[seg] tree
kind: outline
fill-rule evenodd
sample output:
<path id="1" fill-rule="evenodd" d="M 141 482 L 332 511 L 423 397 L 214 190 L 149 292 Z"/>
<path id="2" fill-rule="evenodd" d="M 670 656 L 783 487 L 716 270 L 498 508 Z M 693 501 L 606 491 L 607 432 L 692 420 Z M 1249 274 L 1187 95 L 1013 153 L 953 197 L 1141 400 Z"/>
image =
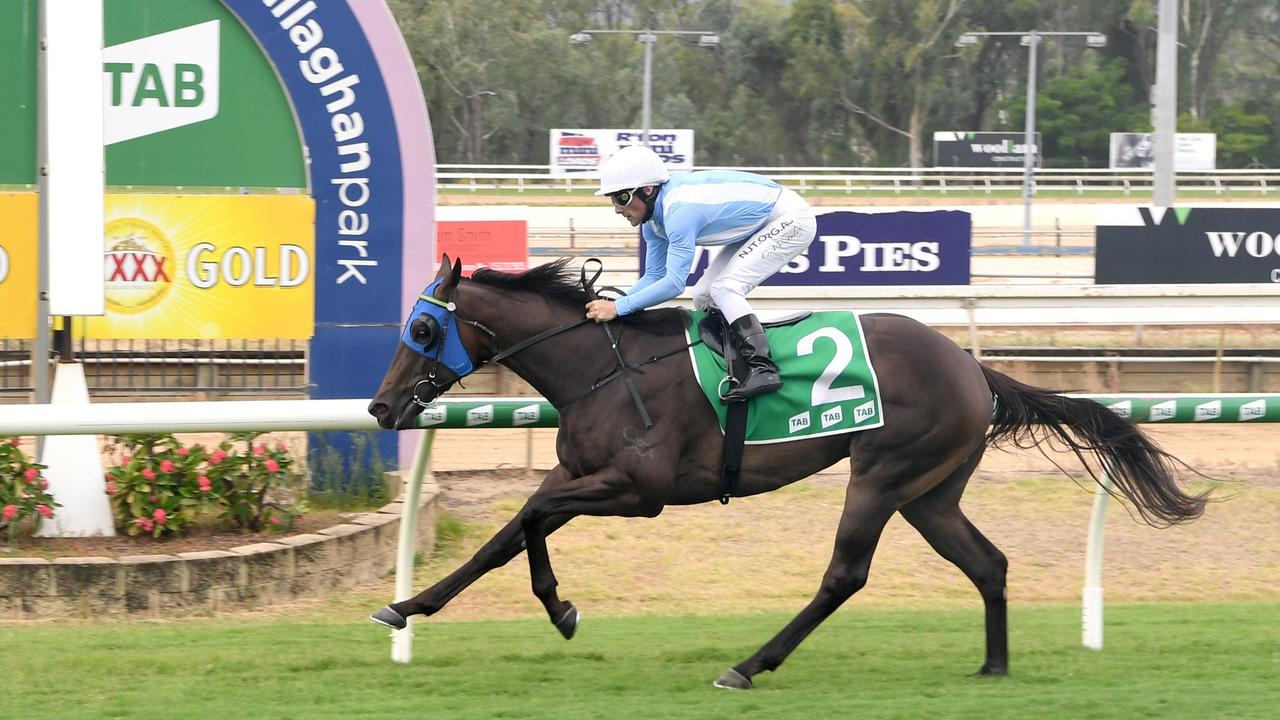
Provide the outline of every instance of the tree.
<path id="1" fill-rule="evenodd" d="M 976 49 L 958 53 L 952 45 L 962 31 L 1090 30 L 1108 34 L 1108 47 L 1089 51 L 1082 42 L 1050 39 L 1041 47 L 1039 121 L 1049 162 L 1068 166 L 1106 161 L 1106 133 L 1147 129 L 1154 61 L 1156 0 L 722 0 L 389 0 L 417 66 L 430 113 L 440 163 L 546 163 L 548 129 L 559 127 L 632 127 L 640 125 L 643 47 L 630 35 L 599 35 L 585 47 L 570 45 L 568 35 L 586 28 L 713 30 L 721 35 L 721 46 L 712 52 L 663 36 L 654 55 L 653 120 L 656 126 L 690 126 L 697 132 L 698 165 L 922 165 L 932 130 L 1021 129 L 1027 54 L 1014 40 L 987 39 Z M 1223 162 L 1280 165 L 1280 127 L 1257 119 L 1280 117 L 1280 10 L 1274 0 L 1179 0 L 1181 103 L 1196 126 L 1218 133 Z"/>
<path id="2" fill-rule="evenodd" d="M 884 137 L 886 131 L 907 140 L 907 163 L 912 167 L 923 167 L 924 126 L 941 79 L 940 69 L 951 52 L 956 35 L 955 20 L 964 0 L 862 0 L 854 3 L 868 22 L 860 44 L 859 60 L 866 75 L 856 94 L 846 95 L 842 100 L 847 108 L 861 117 L 869 135 L 881 138 L 879 146 L 887 149 Z"/>
<path id="3" fill-rule="evenodd" d="M 1048 81 L 1037 97 L 1037 130 L 1041 133 L 1045 147 L 1043 155 L 1046 166 L 1106 166 L 1108 161 L 1110 134 L 1146 126 L 1146 109 L 1144 104 L 1135 101 L 1128 87 L 1122 80 L 1127 70 L 1125 60 L 1117 58 L 1098 68 L 1087 64 L 1073 68 L 1064 75 Z M 1021 121 L 1025 112 L 1020 109 L 1015 111 Z"/>

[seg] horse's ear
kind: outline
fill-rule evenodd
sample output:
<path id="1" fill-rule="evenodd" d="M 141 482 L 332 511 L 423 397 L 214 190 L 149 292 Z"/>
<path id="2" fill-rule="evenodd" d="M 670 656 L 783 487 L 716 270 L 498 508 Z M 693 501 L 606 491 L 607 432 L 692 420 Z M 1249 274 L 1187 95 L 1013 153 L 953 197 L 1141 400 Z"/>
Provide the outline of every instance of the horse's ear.
<path id="1" fill-rule="evenodd" d="M 439 280 L 447 278 L 451 268 L 452 263 L 447 253 L 444 253 L 435 279 Z"/>
<path id="2" fill-rule="evenodd" d="M 443 280 L 438 291 L 446 298 L 451 297 L 461 278 L 462 266 L 462 260 L 452 261 L 446 253 L 442 258 L 442 262 L 437 277 Z"/>

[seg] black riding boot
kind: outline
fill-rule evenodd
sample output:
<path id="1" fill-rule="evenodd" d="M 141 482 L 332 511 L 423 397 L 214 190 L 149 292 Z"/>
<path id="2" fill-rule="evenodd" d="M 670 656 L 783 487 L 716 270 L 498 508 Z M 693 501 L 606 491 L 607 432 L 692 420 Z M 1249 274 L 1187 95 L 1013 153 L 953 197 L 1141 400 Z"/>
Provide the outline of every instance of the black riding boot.
<path id="1" fill-rule="evenodd" d="M 727 394 L 726 399 L 732 401 L 745 400 L 761 394 L 777 391 L 783 385 L 777 365 L 773 362 L 764 330 L 755 315 L 749 314 L 734 321 L 730 326 L 738 341 L 740 352 L 747 365 L 749 374 L 740 386 Z"/>

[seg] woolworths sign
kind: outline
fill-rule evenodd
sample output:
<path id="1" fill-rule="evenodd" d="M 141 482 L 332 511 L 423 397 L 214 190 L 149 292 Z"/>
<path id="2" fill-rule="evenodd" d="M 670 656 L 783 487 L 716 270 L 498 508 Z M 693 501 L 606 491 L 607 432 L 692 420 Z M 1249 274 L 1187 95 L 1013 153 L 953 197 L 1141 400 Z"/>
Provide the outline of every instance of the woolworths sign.
<path id="1" fill-rule="evenodd" d="M 1097 218 L 1095 279 L 1098 284 L 1150 283 L 1280 283 L 1280 208 L 1190 208 L 1102 207 Z"/>

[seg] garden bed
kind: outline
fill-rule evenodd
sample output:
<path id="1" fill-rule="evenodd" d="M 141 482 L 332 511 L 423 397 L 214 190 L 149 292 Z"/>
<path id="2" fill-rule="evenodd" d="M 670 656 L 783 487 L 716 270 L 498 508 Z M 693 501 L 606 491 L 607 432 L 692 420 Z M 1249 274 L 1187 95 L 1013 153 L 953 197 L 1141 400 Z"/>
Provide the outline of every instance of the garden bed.
<path id="1" fill-rule="evenodd" d="M 197 533 L 168 540 L 140 537 L 56 539 L 22 538 L 12 554 L 0 555 L 0 619 L 21 620 L 62 617 L 94 617 L 117 614 L 174 615 L 268 606 L 384 577 L 394 569 L 403 504 L 394 502 L 370 513 L 308 515 L 292 533 Z M 416 546 L 419 553 L 430 554 L 434 547 L 438 491 L 433 483 L 423 487 Z M 305 533 L 307 521 L 323 524 L 327 518 L 345 521 Z M 64 556 L 60 552 L 90 550 L 113 554 Z M 25 556 L 15 556 L 21 547 Z"/>

